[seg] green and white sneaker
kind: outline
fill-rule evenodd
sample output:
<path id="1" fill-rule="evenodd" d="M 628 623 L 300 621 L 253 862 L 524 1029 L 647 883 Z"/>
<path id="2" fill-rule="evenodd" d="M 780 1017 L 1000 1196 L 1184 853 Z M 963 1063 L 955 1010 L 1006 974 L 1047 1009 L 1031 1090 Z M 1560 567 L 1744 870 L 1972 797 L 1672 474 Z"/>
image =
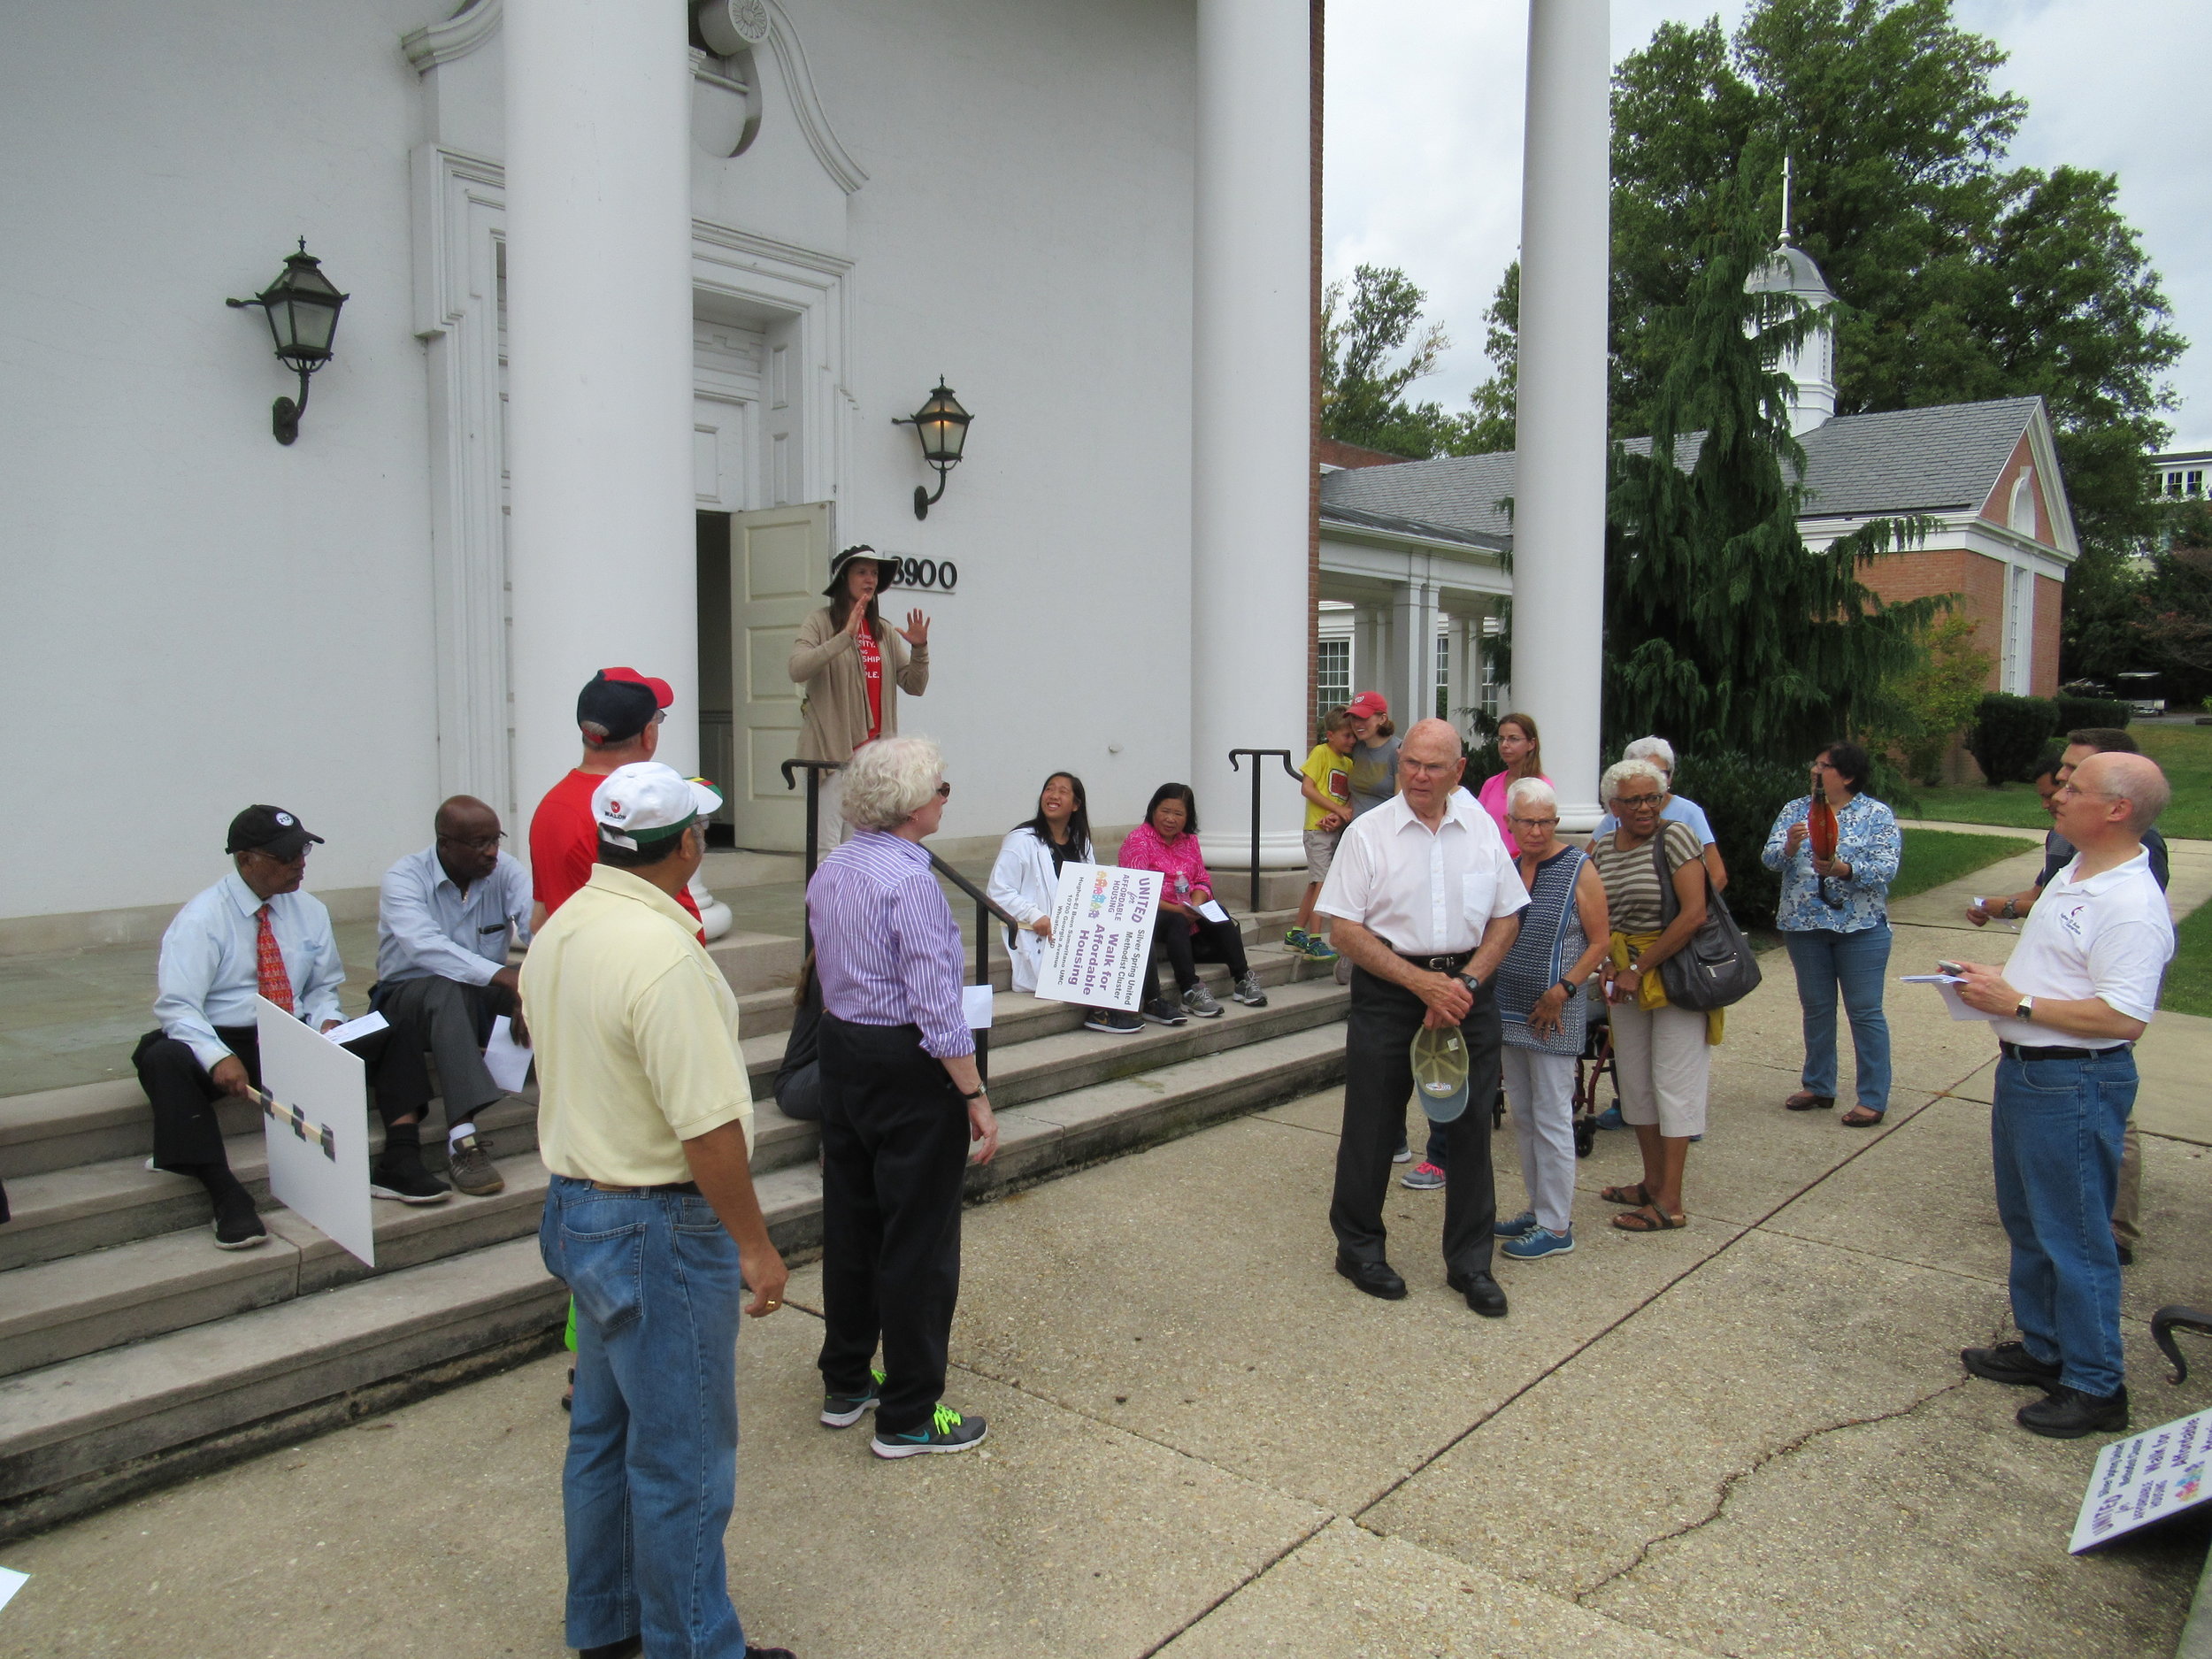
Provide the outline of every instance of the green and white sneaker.
<path id="1" fill-rule="evenodd" d="M 965 1452 L 982 1443 L 987 1434 L 986 1420 L 981 1416 L 965 1416 L 941 1402 L 933 1408 L 929 1423 L 910 1432 L 886 1435 L 879 1430 L 871 1444 L 875 1455 L 887 1459 L 929 1454 Z"/>
<path id="2" fill-rule="evenodd" d="M 884 1371 L 872 1369 L 872 1381 L 864 1393 L 856 1394 L 826 1394 L 819 1420 L 825 1426 L 840 1429 L 854 1425 L 865 1412 L 879 1405 L 880 1386 L 887 1379 Z"/>

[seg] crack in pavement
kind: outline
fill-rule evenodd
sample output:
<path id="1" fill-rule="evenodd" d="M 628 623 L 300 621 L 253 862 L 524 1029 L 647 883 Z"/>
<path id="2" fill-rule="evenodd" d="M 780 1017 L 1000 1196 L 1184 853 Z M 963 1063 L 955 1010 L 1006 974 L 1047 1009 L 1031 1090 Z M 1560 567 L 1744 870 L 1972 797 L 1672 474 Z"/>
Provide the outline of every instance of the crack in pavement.
<path id="1" fill-rule="evenodd" d="M 1962 1388 L 1973 1379 L 1964 1374 L 1896 1409 L 1863 1417 L 1850 1418 L 1809 1429 L 1789 1440 L 1760 1455 L 1750 1463 L 1726 1475 L 1709 1513 L 1680 1526 L 1646 1540 L 1631 1561 L 1571 1597 L 1577 1605 L 1586 1608 L 1603 1589 L 1639 1571 L 1659 1546 L 1699 1532 L 1721 1518 L 1739 1486 L 1775 1462 L 1792 1455 L 1818 1439 L 1841 1431 L 1893 1421 L 1913 1414 L 1937 1399 Z"/>

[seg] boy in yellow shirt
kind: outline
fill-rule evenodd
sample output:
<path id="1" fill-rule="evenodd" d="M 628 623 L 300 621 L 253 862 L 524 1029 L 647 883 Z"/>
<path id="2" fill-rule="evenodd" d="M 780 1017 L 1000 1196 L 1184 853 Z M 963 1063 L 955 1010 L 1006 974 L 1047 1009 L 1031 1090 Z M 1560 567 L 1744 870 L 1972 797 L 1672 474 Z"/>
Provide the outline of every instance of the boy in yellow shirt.
<path id="1" fill-rule="evenodd" d="M 1323 718 L 1319 741 L 1302 767 L 1302 793 L 1307 803 L 1303 836 L 1310 880 L 1294 925 L 1286 933 L 1286 944 L 1293 950 L 1317 962 L 1334 962 L 1339 953 L 1310 930 L 1319 890 L 1327 875 L 1339 839 L 1350 817 L 1348 758 L 1356 741 L 1356 723 L 1347 708 L 1337 708 Z"/>

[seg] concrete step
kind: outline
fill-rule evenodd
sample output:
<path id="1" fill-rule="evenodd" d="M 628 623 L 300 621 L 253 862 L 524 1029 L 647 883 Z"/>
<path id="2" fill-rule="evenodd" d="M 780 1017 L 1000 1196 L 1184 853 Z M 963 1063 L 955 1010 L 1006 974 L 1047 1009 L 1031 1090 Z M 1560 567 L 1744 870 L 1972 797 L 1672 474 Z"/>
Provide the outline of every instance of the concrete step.
<path id="1" fill-rule="evenodd" d="M 44 1342 L 47 1354 L 157 1321 L 165 1297 L 202 1321 L 37 1364 L 0 1380 L 0 1539 L 22 1534 L 157 1484 L 233 1460 L 547 1350 L 557 1329 L 565 1296 L 541 1268 L 534 1238 L 517 1236 L 411 1266 L 403 1256 L 484 1226 L 536 1225 L 526 1154 L 503 1162 L 508 1194 L 379 1218 L 380 1274 L 346 1283 L 350 1259 L 291 1217 L 268 1247 L 232 1256 L 212 1251 L 201 1227 L 68 1262 L 0 1276 L 27 1292 L 0 1301 L 0 1346 Z M 972 1202 L 1003 1193 L 1340 1079 L 1343 1035 L 1332 1021 L 1263 1035 L 1249 1018 L 1240 1043 L 1194 1049 L 1154 1046 L 1141 1065 L 1004 1110 L 999 1158 L 968 1173 Z M 820 1182 L 810 1162 L 765 1172 L 757 1184 L 775 1238 L 789 1257 L 804 1260 L 820 1246 Z M 1333 984 L 1286 987 L 1279 1016 L 1297 1019 L 1344 999 Z M 1202 1025 L 1213 1042 L 1238 1030 L 1234 1016 Z"/>

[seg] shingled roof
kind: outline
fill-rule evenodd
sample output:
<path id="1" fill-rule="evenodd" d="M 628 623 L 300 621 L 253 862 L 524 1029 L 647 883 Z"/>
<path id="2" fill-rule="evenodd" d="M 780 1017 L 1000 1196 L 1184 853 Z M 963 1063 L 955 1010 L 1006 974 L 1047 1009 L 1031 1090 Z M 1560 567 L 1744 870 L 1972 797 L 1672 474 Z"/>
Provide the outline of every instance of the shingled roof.
<path id="1" fill-rule="evenodd" d="M 1978 508 L 1992 490 L 2040 402 L 2025 397 L 1839 417 L 1800 436 L 1807 459 L 1805 517 L 1862 517 Z M 1351 525 L 1372 516 L 1399 521 L 1417 534 L 1443 531 L 1458 538 L 1510 539 L 1511 522 L 1499 503 L 1514 494 L 1514 454 L 1502 452 L 1325 472 L 1321 480 L 1322 517 Z M 1681 465 L 1693 465 L 1698 437 L 1682 440 Z"/>

